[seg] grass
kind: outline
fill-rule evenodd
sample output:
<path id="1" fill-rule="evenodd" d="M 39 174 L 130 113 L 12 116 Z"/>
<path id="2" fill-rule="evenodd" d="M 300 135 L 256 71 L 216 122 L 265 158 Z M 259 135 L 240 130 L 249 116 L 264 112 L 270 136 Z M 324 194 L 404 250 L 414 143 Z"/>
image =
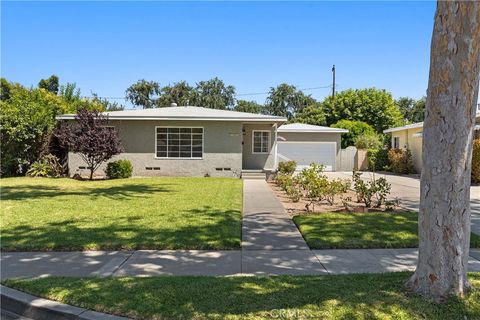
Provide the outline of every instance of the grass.
<path id="1" fill-rule="evenodd" d="M 437 304 L 425 300 L 418 296 L 409 296 L 403 290 L 403 283 L 411 273 L 391 273 L 387 274 L 366 274 L 331 276 L 224 277 L 163 277 L 141 278 L 67 278 L 14 279 L 2 281 L 5 285 L 43 297 L 94 310 L 141 319 L 480 319 L 480 273 L 470 273 L 469 278 L 473 288 L 467 298 L 463 300 L 453 298 L 444 304 Z"/>
<path id="2" fill-rule="evenodd" d="M 417 234 L 418 226 L 418 215 L 414 212 L 406 212 L 404 213 L 327 213 L 300 215 L 293 218 L 294 221 L 311 249 L 329 249 L 352 248 L 409 248 L 418 247 L 418 238 Z M 480 247 L 480 236 L 471 233 L 471 247 Z"/>
<path id="3" fill-rule="evenodd" d="M 71 179 L 23 178 L 1 178 L 1 249 L 5 251 L 81 250 L 154 249 L 229 249 L 240 248 L 242 199 L 242 181 L 238 179 L 214 178 L 138 178 L 96 181 L 78 181 Z"/>

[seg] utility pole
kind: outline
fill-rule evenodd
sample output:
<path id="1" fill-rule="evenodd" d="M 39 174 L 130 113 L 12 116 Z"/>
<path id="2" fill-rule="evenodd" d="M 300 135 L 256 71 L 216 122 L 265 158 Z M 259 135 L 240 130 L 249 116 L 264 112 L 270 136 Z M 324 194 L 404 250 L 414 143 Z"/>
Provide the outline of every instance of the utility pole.
<path id="1" fill-rule="evenodd" d="M 332 93 L 332 98 L 335 98 L 335 66 L 334 64 L 332 68 L 333 78 Z"/>

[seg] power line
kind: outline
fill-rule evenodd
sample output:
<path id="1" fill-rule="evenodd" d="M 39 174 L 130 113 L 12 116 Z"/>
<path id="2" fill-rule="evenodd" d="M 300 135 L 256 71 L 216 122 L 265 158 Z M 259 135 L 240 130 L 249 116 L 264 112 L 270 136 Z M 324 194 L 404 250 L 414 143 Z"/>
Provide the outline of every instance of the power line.
<path id="1" fill-rule="evenodd" d="M 324 86 L 301 88 L 297 90 L 304 91 L 310 91 L 314 90 L 332 88 L 332 85 L 326 85 Z M 269 90 L 268 92 L 245 93 L 243 93 L 235 94 L 236 97 L 241 96 L 246 96 L 265 95 L 270 94 Z M 110 97 L 93 96 L 84 98 L 98 98 L 116 100 L 126 100 L 126 97 Z"/>

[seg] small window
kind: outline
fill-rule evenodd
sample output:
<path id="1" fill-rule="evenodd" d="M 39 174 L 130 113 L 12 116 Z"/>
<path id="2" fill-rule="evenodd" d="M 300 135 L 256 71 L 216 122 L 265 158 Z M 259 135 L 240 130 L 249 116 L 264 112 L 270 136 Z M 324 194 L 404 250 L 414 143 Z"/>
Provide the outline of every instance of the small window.
<path id="1" fill-rule="evenodd" d="M 399 149 L 400 147 L 400 137 L 394 137 L 393 140 L 393 148 L 395 149 Z"/>
<path id="2" fill-rule="evenodd" d="M 252 135 L 253 145 L 253 153 L 267 153 L 269 152 L 270 142 L 270 131 L 253 131 L 253 137 Z"/>

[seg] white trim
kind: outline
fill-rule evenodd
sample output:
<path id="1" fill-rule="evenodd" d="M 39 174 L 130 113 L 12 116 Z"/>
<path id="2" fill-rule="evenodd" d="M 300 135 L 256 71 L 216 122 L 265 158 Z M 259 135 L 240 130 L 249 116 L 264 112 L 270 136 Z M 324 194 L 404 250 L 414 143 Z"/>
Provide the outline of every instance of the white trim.
<path id="1" fill-rule="evenodd" d="M 393 136 L 392 139 L 392 148 L 397 149 L 401 148 L 400 147 L 400 136 Z M 398 145 L 397 147 L 395 142 L 398 138 Z"/>
<path id="2" fill-rule="evenodd" d="M 115 116 L 109 115 L 107 120 L 164 120 L 199 121 L 231 121 L 254 122 L 267 122 L 265 123 L 274 122 L 280 122 L 282 123 L 287 121 L 287 119 L 279 117 L 267 118 L 237 118 L 233 117 L 229 118 L 223 117 L 193 117 L 171 116 L 167 117 L 151 116 L 152 117 L 144 116 L 139 117 L 129 116 Z M 62 115 L 54 117 L 57 120 L 74 120 L 76 115 Z"/>
<path id="3" fill-rule="evenodd" d="M 155 134 L 154 140 L 155 146 L 155 150 L 154 159 L 163 160 L 203 160 L 204 151 L 204 127 L 196 126 L 155 126 L 154 134 Z M 179 128 L 202 129 L 202 157 L 192 157 L 192 156 L 188 158 L 182 157 L 168 157 L 168 134 L 167 137 L 167 157 L 158 157 L 157 154 L 157 128 Z M 190 145 L 192 149 L 191 150 L 191 154 L 193 153 L 193 149 L 192 145 Z"/>
<path id="4" fill-rule="evenodd" d="M 252 130 L 252 154 L 270 154 L 271 152 L 270 148 L 271 146 L 271 130 Z M 255 132 L 267 132 L 268 134 L 268 141 L 267 139 L 268 145 L 267 147 L 268 151 L 266 152 L 255 152 L 254 149 L 255 148 L 254 143 Z M 261 146 L 262 148 L 263 144 L 263 142 Z"/>
<path id="5" fill-rule="evenodd" d="M 390 133 L 398 131 L 408 130 L 409 129 L 422 128 L 423 126 L 423 122 L 418 122 L 420 123 L 416 123 L 407 125 L 404 126 L 387 129 L 382 132 L 386 133 Z"/>
<path id="6" fill-rule="evenodd" d="M 274 129 L 274 134 L 273 145 L 272 152 L 273 150 L 274 166 L 272 167 L 276 168 L 278 167 L 277 158 L 277 147 L 278 131 L 278 127 L 276 123 L 272 126 Z"/>

